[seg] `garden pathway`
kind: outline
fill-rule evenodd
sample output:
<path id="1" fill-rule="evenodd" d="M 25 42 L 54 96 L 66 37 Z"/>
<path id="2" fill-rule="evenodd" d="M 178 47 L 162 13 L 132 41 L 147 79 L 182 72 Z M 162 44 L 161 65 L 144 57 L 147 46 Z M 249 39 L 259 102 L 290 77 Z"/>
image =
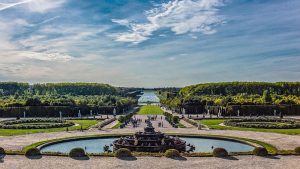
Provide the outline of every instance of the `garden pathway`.
<path id="1" fill-rule="evenodd" d="M 87 169 L 85 168 L 94 169 L 104 168 L 107 169 L 117 169 L 121 168 L 140 169 L 170 169 L 174 168 L 179 169 L 197 169 L 201 168 L 210 169 L 276 169 L 299 169 L 300 156 L 278 156 L 270 158 L 261 157 L 255 156 L 243 156 L 231 157 L 226 159 L 222 158 L 206 157 L 201 157 L 197 158 L 195 157 L 175 159 L 170 159 L 163 157 L 160 158 L 156 157 L 140 157 L 123 159 L 119 159 L 112 157 L 91 157 L 90 159 L 82 160 L 76 160 L 68 157 L 64 157 L 44 156 L 40 159 L 29 159 L 23 156 L 6 156 L 0 164 L 0 168 L 7 169 L 39 169 L 43 168 L 52 169 Z"/>

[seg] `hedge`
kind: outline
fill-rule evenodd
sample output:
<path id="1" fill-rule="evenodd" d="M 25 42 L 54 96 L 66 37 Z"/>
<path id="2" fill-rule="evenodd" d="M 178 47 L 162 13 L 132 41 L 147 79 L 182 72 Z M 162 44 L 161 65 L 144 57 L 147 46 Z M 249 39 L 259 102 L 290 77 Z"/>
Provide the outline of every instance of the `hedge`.
<path id="1" fill-rule="evenodd" d="M 125 148 L 121 148 L 115 151 L 115 157 L 131 157 L 132 155 L 131 151 L 129 149 Z"/>
<path id="2" fill-rule="evenodd" d="M 81 148 L 73 148 L 69 153 L 69 157 L 85 157 L 86 155 L 85 150 Z"/>
<path id="3" fill-rule="evenodd" d="M 222 148 L 215 148 L 213 151 L 213 156 L 216 157 L 224 157 L 228 156 L 228 153 L 226 149 Z"/>
<path id="4" fill-rule="evenodd" d="M 165 153 L 164 155 L 169 158 L 180 157 L 181 156 L 179 151 L 175 149 L 168 149 Z"/>
<path id="5" fill-rule="evenodd" d="M 233 119 L 224 121 L 224 124 L 230 126 L 238 127 L 253 128 L 257 128 L 276 129 L 287 129 L 300 128 L 300 122 L 295 120 L 285 119 L 267 118 L 246 118 L 244 119 Z"/>
<path id="6" fill-rule="evenodd" d="M 69 127 L 74 125 L 74 123 L 70 121 L 63 120 L 57 119 L 23 119 L 19 120 L 9 120 L 1 121 L 0 124 L 0 128 L 5 129 L 39 129 L 56 128 Z M 42 124 L 38 125 L 30 124 L 31 123 L 53 123 L 51 124 Z M 19 124 L 21 125 L 16 125 Z"/>
<path id="7" fill-rule="evenodd" d="M 40 150 L 37 148 L 32 148 L 28 149 L 25 153 L 25 156 L 40 156 L 41 154 Z"/>
<path id="8" fill-rule="evenodd" d="M 253 150 L 253 154 L 257 156 L 267 156 L 268 154 L 268 150 L 267 152 L 266 148 L 262 147 L 257 147 Z"/>

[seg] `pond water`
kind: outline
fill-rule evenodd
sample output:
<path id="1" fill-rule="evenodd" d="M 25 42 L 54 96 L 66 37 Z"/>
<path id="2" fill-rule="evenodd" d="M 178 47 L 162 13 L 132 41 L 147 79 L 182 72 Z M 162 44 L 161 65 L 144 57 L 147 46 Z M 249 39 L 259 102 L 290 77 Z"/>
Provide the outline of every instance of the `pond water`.
<path id="1" fill-rule="evenodd" d="M 154 89 L 153 91 L 151 90 L 145 90 L 144 92 L 143 90 L 143 94 L 138 100 L 138 102 L 140 105 L 150 103 L 156 103 L 156 104 L 160 102 L 160 100 L 155 93 Z"/>
<path id="2" fill-rule="evenodd" d="M 80 147 L 86 150 L 87 153 L 101 153 L 103 152 L 103 148 L 105 145 L 109 145 L 117 138 L 94 138 L 92 139 L 80 140 L 58 143 L 46 146 L 41 149 L 41 152 L 52 152 L 69 153 L 71 149 L 75 148 Z M 232 152 L 247 152 L 251 151 L 255 148 L 249 145 L 237 142 L 208 138 L 197 138 L 183 137 L 179 137 L 182 139 L 191 144 L 195 146 L 196 149 L 195 152 L 212 152 L 212 147 L 216 148 L 217 147 L 221 147 L 226 149 L 227 151 Z"/>

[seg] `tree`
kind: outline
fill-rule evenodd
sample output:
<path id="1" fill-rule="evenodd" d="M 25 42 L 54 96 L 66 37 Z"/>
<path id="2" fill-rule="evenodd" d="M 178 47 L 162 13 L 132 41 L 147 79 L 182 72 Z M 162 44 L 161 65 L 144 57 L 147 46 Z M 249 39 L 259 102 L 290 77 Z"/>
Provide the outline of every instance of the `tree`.
<path id="1" fill-rule="evenodd" d="M 266 89 L 263 93 L 263 94 L 262 98 L 264 103 L 271 103 L 272 102 L 272 98 L 270 92 L 267 90 Z"/>

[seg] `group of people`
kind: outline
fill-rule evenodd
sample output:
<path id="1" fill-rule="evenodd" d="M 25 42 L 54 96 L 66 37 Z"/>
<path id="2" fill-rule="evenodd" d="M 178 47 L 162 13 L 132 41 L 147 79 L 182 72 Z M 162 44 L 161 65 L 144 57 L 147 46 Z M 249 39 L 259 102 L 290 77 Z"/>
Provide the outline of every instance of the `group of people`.
<path id="1" fill-rule="evenodd" d="M 142 119 L 134 118 L 133 117 L 130 121 L 133 127 L 133 128 L 137 128 L 142 121 Z"/>

